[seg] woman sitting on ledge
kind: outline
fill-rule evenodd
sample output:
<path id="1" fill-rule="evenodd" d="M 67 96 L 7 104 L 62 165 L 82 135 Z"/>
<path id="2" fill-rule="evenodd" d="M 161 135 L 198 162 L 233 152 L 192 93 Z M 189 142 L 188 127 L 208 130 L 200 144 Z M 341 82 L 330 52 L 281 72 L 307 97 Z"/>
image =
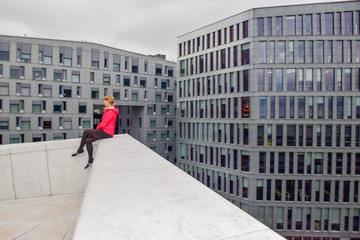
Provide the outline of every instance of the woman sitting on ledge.
<path id="1" fill-rule="evenodd" d="M 81 141 L 80 145 L 76 153 L 72 154 L 73 157 L 83 154 L 84 152 L 83 148 L 85 144 L 87 149 L 88 155 L 88 162 L 84 169 L 85 169 L 92 165 L 93 161 L 92 155 L 93 149 L 92 142 L 100 139 L 113 137 L 115 130 L 115 126 L 117 118 L 119 111 L 115 106 L 115 102 L 113 96 L 104 96 L 104 100 L 105 110 L 103 116 L 99 125 L 95 129 L 89 129 L 84 131 Z"/>

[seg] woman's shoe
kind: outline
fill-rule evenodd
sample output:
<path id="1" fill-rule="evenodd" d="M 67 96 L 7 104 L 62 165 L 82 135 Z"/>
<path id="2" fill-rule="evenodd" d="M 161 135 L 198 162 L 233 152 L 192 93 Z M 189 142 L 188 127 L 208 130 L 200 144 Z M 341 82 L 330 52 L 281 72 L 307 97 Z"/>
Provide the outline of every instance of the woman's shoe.
<path id="1" fill-rule="evenodd" d="M 83 168 L 86 169 L 92 165 L 92 163 L 89 163 Z"/>
<path id="2" fill-rule="evenodd" d="M 77 152 L 73 154 L 72 153 L 72 157 L 75 157 L 83 154 L 85 152 L 83 151 L 81 152 Z"/>

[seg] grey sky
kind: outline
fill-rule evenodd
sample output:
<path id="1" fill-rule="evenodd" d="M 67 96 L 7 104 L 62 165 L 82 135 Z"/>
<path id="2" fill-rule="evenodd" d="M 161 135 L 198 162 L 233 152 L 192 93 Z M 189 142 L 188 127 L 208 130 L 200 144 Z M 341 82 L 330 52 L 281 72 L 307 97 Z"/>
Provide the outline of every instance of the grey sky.
<path id="1" fill-rule="evenodd" d="M 244 0 L 125 0 L 7 0 L 0 0 L 0 35 L 7 35 L 22 36 L 57 39 L 80 41 L 84 40 L 139 53 L 152 55 L 157 53 L 166 54 L 168 60 L 175 61 L 177 49 L 177 36 L 252 8 L 298 4 L 328 2 L 336 2 L 332 0 Z"/>

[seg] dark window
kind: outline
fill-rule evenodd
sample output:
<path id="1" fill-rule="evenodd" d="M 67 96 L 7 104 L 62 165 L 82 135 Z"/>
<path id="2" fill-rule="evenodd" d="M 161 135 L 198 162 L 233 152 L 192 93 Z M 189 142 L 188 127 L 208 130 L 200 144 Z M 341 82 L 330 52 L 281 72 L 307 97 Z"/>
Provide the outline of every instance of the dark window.
<path id="1" fill-rule="evenodd" d="M 0 60 L 3 61 L 9 61 L 9 51 L 0 51 Z"/>
<path id="2" fill-rule="evenodd" d="M 79 105 L 79 113 L 86 113 L 86 105 Z"/>
<path id="3" fill-rule="evenodd" d="M 244 28 L 242 28 L 243 32 L 243 38 L 247 38 L 248 36 L 248 21 L 246 21 L 242 23 L 242 27 Z"/>
<path id="4" fill-rule="evenodd" d="M 283 146 L 283 126 L 281 125 L 277 125 L 276 128 L 276 146 Z"/>
<path id="5" fill-rule="evenodd" d="M 241 45 L 241 63 L 242 65 L 246 65 L 250 63 L 250 47 L 248 42 L 247 44 L 245 44 Z"/>
<path id="6" fill-rule="evenodd" d="M 249 164 L 250 159 L 249 155 L 243 154 L 242 152 L 241 157 L 241 171 L 249 172 L 250 167 Z"/>
<path id="7" fill-rule="evenodd" d="M 296 126 L 294 125 L 288 125 L 287 128 L 287 146 L 295 146 L 296 142 Z"/>
<path id="8" fill-rule="evenodd" d="M 156 75 L 162 75 L 162 68 L 156 68 Z"/>

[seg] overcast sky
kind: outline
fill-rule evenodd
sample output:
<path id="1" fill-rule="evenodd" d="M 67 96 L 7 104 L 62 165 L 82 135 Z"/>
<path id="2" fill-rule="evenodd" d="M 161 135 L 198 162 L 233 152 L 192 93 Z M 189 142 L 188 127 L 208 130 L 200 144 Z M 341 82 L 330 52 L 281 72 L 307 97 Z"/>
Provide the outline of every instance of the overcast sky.
<path id="1" fill-rule="evenodd" d="M 159 53 L 167 55 L 167 60 L 176 61 L 177 43 L 177 37 L 196 29 L 228 17 L 253 8 L 272 6 L 327 2 L 336 2 L 332 0 L 60 0 L 0 0 L 0 35 L 11 35 L 44 38 L 92 42 L 143 54 L 153 55 Z"/>

